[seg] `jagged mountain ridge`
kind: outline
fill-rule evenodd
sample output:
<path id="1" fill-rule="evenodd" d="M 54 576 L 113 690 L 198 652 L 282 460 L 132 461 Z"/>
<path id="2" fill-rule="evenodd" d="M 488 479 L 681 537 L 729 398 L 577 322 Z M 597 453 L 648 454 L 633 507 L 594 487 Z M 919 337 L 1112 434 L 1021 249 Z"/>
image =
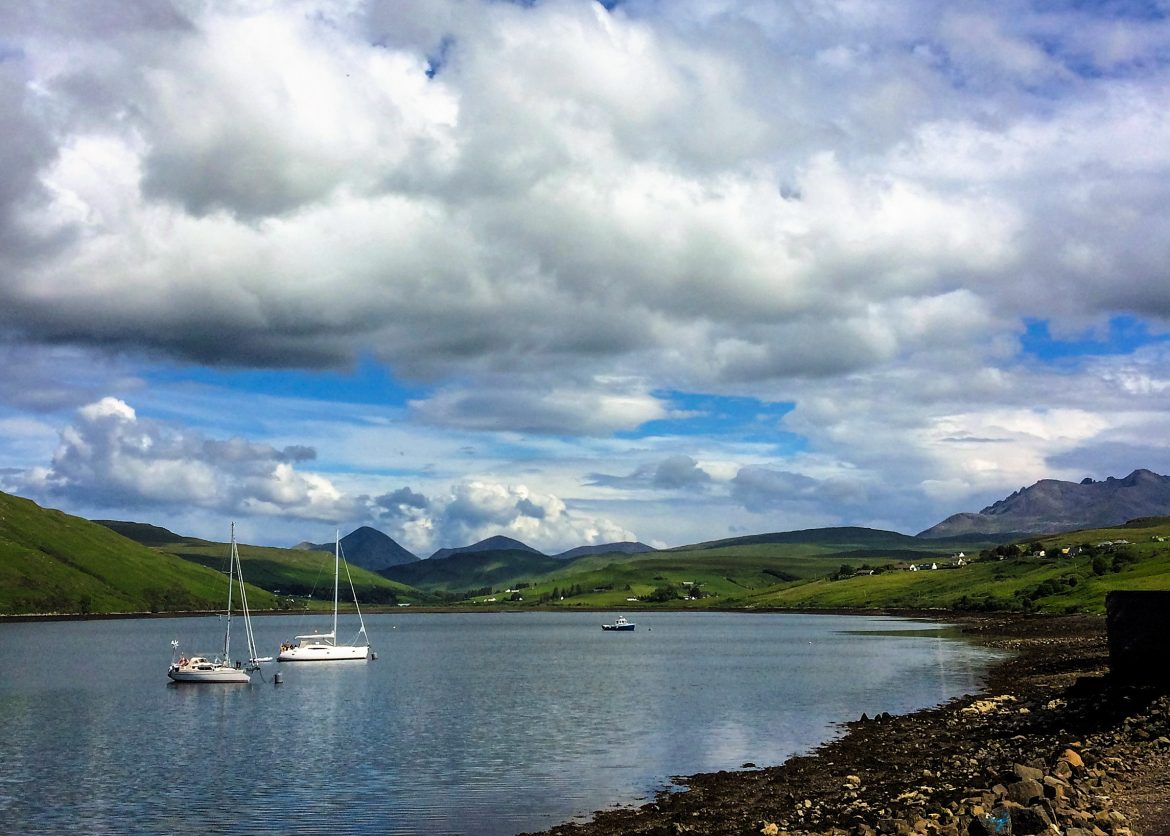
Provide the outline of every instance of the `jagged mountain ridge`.
<path id="1" fill-rule="evenodd" d="M 1045 534 L 1074 529 L 1105 527 L 1123 524 L 1132 519 L 1170 514 L 1170 478 L 1139 468 L 1122 479 L 1112 477 L 1099 481 L 1086 479 L 1079 483 L 1050 479 L 1041 480 L 1029 487 L 1023 488 L 975 513 L 959 513 L 918 534 L 922 538 L 932 539 L 960 535 L 987 534 Z"/>

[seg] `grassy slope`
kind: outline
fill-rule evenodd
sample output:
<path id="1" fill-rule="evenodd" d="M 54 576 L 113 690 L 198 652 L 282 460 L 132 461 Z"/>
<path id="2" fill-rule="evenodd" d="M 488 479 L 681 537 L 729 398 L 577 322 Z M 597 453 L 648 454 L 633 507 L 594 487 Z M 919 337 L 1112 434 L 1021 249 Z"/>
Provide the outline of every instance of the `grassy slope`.
<path id="1" fill-rule="evenodd" d="M 518 580 L 540 576 L 563 565 L 564 561 L 535 553 L 517 550 L 495 550 L 491 551 L 457 554 L 444 558 L 424 560 L 390 567 L 382 571 L 386 576 L 422 589 L 447 592 L 474 589 L 489 586 L 504 588 Z"/>
<path id="2" fill-rule="evenodd" d="M 913 572 L 890 572 L 873 576 L 860 576 L 834 581 L 822 578 L 768 590 L 741 602 L 750 606 L 807 607 L 978 608 L 1027 609 L 1050 612 L 1079 611 L 1103 612 L 1106 593 L 1120 589 L 1170 590 L 1170 542 L 1161 542 L 1154 538 L 1170 539 L 1170 518 L 1155 518 L 1125 527 L 1090 530 L 1037 538 L 1049 556 L 1042 558 L 1024 556 L 972 563 L 960 568 Z M 1120 540 L 1127 539 L 1131 544 L 1099 551 L 1107 565 L 1094 568 L 1092 556 L 1054 557 L 1060 547 Z"/>
<path id="3" fill-rule="evenodd" d="M 722 541 L 688 548 L 631 555 L 606 555 L 588 556 L 556 564 L 551 571 L 540 571 L 541 566 L 513 567 L 514 571 L 500 572 L 494 588 L 529 583 L 524 592 L 526 605 L 547 595 L 555 595 L 548 605 L 571 607 L 626 607 L 629 599 L 648 595 L 666 584 L 681 588 L 684 581 L 698 585 L 709 596 L 691 604 L 695 606 L 725 606 L 790 580 L 820 577 L 837 570 L 843 563 L 876 565 L 909 558 L 922 560 L 951 553 L 950 548 L 892 533 L 852 528 L 809 532 L 798 532 Z M 450 578 L 445 589 L 467 589 L 475 587 Z"/>
<path id="4" fill-rule="evenodd" d="M 286 596 L 312 596 L 322 606 L 331 599 L 333 583 L 333 552 L 265 547 L 238 543 L 244 575 L 248 582 Z M 136 523 L 103 521 L 103 524 L 161 552 L 195 564 L 217 568 L 228 547 L 226 543 L 219 543 L 178 535 L 165 529 Z M 406 585 L 357 566 L 349 565 L 349 574 L 361 602 L 385 602 L 393 600 L 412 603 L 429 599 L 427 595 Z M 342 582 L 343 588 L 346 581 L 343 567 Z"/>
<path id="5" fill-rule="evenodd" d="M 195 565 L 137 544 L 98 524 L 54 510 L 44 509 L 29 500 L 0 493 L 0 613 L 87 613 L 217 609 L 226 605 L 226 577 L 217 569 L 225 563 L 226 551 L 221 551 L 215 569 Z M 259 610 L 273 605 L 273 595 L 250 585 L 249 602 Z"/>
<path id="6" fill-rule="evenodd" d="M 1133 559 L 1114 561 L 1117 551 L 1103 553 L 1109 565 L 1100 574 L 1094 569 L 1092 556 L 1034 558 L 1029 556 L 971 563 L 960 568 L 861 575 L 834 581 L 827 578 L 844 564 L 878 566 L 906 561 L 925 562 L 960 551 L 976 557 L 981 549 L 978 543 L 926 541 L 875 536 L 869 545 L 853 536 L 816 534 L 810 543 L 793 542 L 793 538 L 744 538 L 739 545 L 717 545 L 630 556 L 603 555 L 578 558 L 547 572 L 500 572 L 509 587 L 525 582 L 523 607 L 539 601 L 558 607 L 604 607 L 634 609 L 650 605 L 628 599 L 647 596 L 666 584 L 684 590 L 683 581 L 697 584 L 707 597 L 652 605 L 672 607 L 909 608 L 1033 609 L 1039 611 L 1103 611 L 1105 594 L 1112 589 L 1170 589 L 1170 518 L 1159 518 L 1116 529 L 1089 530 L 1036 539 L 1052 554 L 1062 546 L 1126 539 L 1132 544 L 1119 548 Z M 460 588 L 457 578 L 450 578 L 447 589 Z M 471 603 L 481 605 L 488 596 L 480 596 Z"/>
<path id="7" fill-rule="evenodd" d="M 397 581 L 351 566 L 351 575 L 363 601 L 432 602 L 431 592 L 452 593 L 490 586 L 497 591 L 527 583 L 520 607 L 540 602 L 563 607 L 643 607 L 627 599 L 648 596 L 666 585 L 684 591 L 684 582 L 695 584 L 708 596 L 694 601 L 671 600 L 656 607 L 956 607 L 1102 611 L 1105 594 L 1112 589 L 1170 589 L 1170 541 L 1170 518 L 1155 518 L 1125 527 L 1039 538 L 1047 548 L 1125 538 L 1133 544 L 1122 548 L 1127 560 L 1107 554 L 1109 567 L 1094 566 L 1092 556 L 1041 559 L 1026 557 L 974 563 L 962 568 L 911 573 L 894 571 L 833 581 L 827 578 L 844 564 L 878 566 L 908 559 L 924 561 L 962 550 L 975 555 L 982 544 L 919 540 L 890 532 L 845 528 L 763 535 L 653 553 L 592 555 L 566 561 L 520 552 L 479 553 L 395 567 Z M 228 545 L 179 536 L 158 527 L 135 523 L 91 523 L 0 492 L 0 612 L 111 612 L 221 608 L 225 592 L 223 569 Z M 313 595 L 313 606 L 323 606 L 332 582 L 330 555 L 317 552 L 240 545 L 240 551 L 248 584 L 288 595 Z M 275 596 L 253 587 L 248 598 L 257 610 L 278 605 Z"/>

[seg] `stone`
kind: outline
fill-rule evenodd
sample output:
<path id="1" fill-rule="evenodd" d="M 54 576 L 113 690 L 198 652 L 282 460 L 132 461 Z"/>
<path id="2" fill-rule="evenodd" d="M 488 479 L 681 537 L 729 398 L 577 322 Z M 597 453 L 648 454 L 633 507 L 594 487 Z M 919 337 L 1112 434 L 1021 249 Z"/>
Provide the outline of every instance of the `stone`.
<path id="1" fill-rule="evenodd" d="M 1012 770 L 1016 777 L 1023 779 L 1029 779 L 1039 781 L 1043 778 L 1044 774 L 1042 769 L 1032 767 L 1017 763 L 1013 765 Z"/>
<path id="2" fill-rule="evenodd" d="M 1016 834 L 1022 834 L 1026 836 L 1034 836 L 1048 831 L 1051 822 L 1039 807 L 1021 807 L 1010 809 L 1011 823 L 1011 833 Z"/>
<path id="3" fill-rule="evenodd" d="M 1055 776 L 1047 775 L 1042 781 L 1045 797 L 1051 800 L 1059 800 L 1064 798 L 1068 792 L 1070 788 L 1068 784 Z"/>
<path id="4" fill-rule="evenodd" d="M 1037 780 L 1031 779 L 1023 779 L 1007 786 L 1006 798 L 1021 805 L 1028 805 L 1035 801 L 1044 797 L 1044 785 Z"/>

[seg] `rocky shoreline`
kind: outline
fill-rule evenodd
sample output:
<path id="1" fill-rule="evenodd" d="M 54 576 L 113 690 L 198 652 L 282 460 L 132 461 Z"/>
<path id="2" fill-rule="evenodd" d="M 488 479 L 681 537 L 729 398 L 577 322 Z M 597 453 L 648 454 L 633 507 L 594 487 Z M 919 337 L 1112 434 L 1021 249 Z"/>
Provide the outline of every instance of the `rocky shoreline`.
<path id="1" fill-rule="evenodd" d="M 619 834 L 826 834 L 868 836 L 875 834 L 1065 834 L 1069 836 L 1153 836 L 1170 833 L 1170 690 L 1163 687 L 1126 685 L 1109 675 L 1104 619 L 1096 616 L 1002 616 L 959 618 L 956 625 L 971 638 L 1014 653 L 989 672 L 983 692 L 909 715 L 864 717 L 848 724 L 844 736 L 778 767 L 696 775 L 677 780 L 686 792 L 664 792 L 641 808 L 598 811 L 589 822 L 564 824 L 545 832 L 554 836 L 615 836 Z"/>

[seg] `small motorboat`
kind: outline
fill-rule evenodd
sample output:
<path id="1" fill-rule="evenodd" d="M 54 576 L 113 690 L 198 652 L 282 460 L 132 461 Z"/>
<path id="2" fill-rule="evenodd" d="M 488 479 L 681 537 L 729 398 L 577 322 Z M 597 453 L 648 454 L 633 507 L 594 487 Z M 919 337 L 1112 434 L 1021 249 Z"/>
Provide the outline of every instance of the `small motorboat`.
<path id="1" fill-rule="evenodd" d="M 632 631 L 636 628 L 634 622 L 630 622 L 623 616 L 619 616 L 613 624 L 603 624 L 601 629 L 608 631 Z"/>

